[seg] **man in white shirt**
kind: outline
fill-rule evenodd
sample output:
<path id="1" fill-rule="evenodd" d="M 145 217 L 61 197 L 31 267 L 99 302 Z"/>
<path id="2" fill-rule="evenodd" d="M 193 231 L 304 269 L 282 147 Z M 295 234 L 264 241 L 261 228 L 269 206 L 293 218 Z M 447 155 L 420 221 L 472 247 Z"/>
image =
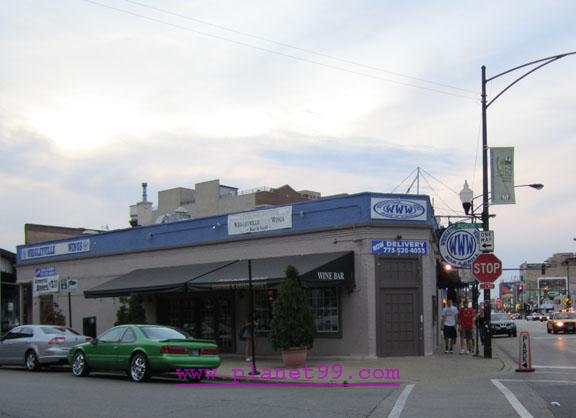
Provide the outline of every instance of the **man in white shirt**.
<path id="1" fill-rule="evenodd" d="M 447 302 L 447 306 L 443 308 L 442 313 L 442 322 L 443 330 L 445 341 L 445 353 L 453 353 L 453 347 L 456 343 L 457 335 L 456 329 L 456 325 L 458 321 L 458 309 L 452 304 L 452 300 L 448 298 Z"/>

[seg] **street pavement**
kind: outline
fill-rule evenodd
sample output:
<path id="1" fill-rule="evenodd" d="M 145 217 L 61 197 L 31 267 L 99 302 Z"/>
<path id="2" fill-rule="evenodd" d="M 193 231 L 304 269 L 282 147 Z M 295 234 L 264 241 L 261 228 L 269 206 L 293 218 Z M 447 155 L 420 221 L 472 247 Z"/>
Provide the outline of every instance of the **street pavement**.
<path id="1" fill-rule="evenodd" d="M 276 356 L 256 357 L 256 369 L 260 374 L 252 375 L 253 364 L 238 356 L 225 356 L 216 376 L 218 380 L 249 383 L 291 383 L 338 384 L 347 383 L 360 384 L 393 383 L 400 384 L 426 382 L 437 380 L 457 380 L 463 377 L 497 375 L 513 367 L 512 363 L 503 361 L 504 356 L 496 354 L 492 359 L 483 359 L 481 349 L 479 358 L 472 355 L 449 354 L 439 351 L 430 356 L 420 357 L 395 357 L 372 359 L 356 359 L 337 357 L 310 358 L 306 363 L 308 374 L 305 373 L 305 368 L 293 369 L 285 369 L 280 358 Z"/>
<path id="2" fill-rule="evenodd" d="M 547 336 L 544 323 L 530 323 L 519 321 L 519 330 L 528 329 L 533 337 L 534 357 L 539 362 L 534 373 L 515 373 L 518 338 L 494 338 L 493 359 L 439 352 L 427 357 L 405 357 L 370 359 L 335 358 L 311 358 L 308 362 L 308 379 L 304 369 L 297 369 L 301 376 L 284 379 L 272 379 L 260 382 L 247 375 L 242 378 L 238 375 L 241 368 L 247 374 L 250 369 L 248 363 L 238 356 L 225 356 L 216 378 L 204 384 L 182 385 L 178 378 L 155 378 L 148 384 L 131 383 L 123 374 L 94 373 L 85 378 L 74 378 L 68 367 L 31 373 L 22 369 L 7 367 L 0 368 L 0 417 L 22 418 L 51 416 L 58 417 L 174 417 L 191 416 L 214 417 L 363 417 L 486 417 L 575 417 L 576 400 L 573 394 L 576 377 L 574 362 L 576 335 Z M 279 356 L 257 359 L 257 370 L 264 374 L 267 370 L 283 370 Z M 236 370 L 237 384 L 230 381 Z"/>

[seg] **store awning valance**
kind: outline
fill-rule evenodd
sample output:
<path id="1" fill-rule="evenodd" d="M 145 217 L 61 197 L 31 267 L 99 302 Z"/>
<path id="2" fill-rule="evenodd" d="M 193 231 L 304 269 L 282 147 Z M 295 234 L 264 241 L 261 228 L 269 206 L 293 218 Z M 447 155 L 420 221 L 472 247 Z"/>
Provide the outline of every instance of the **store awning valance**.
<path id="1" fill-rule="evenodd" d="M 85 298 L 96 298 L 126 296 L 135 293 L 148 294 L 155 293 L 185 291 L 188 281 L 201 277 L 206 274 L 219 270 L 228 266 L 231 262 L 223 262 L 221 263 L 214 263 L 142 269 L 135 270 L 104 283 L 84 292 Z"/>
<path id="2" fill-rule="evenodd" d="M 247 288 L 249 281 L 248 260 L 237 260 L 228 262 L 144 269 L 135 270 L 131 272 L 84 292 L 86 298 L 97 298 L 129 295 L 133 293 L 152 293 Z M 335 253 L 314 254 L 256 259 L 251 260 L 252 283 L 256 286 L 270 286 L 284 279 L 287 266 L 292 265 L 299 271 L 301 283 L 306 287 L 327 287 L 342 286 L 350 289 L 354 287 L 354 252 L 339 252 Z"/>
<path id="3" fill-rule="evenodd" d="M 303 287 L 329 287 L 342 286 L 350 288 L 354 287 L 354 256 L 352 252 L 340 252 L 338 253 L 312 254 L 307 255 L 278 257 L 251 260 L 252 284 L 258 286 L 262 284 L 269 285 L 277 283 L 284 279 L 287 266 L 292 265 L 298 270 Z M 248 271 L 248 260 L 243 260 L 229 266 L 224 269 L 210 273 L 189 282 L 189 288 L 206 288 L 217 289 L 246 288 L 249 282 Z"/>

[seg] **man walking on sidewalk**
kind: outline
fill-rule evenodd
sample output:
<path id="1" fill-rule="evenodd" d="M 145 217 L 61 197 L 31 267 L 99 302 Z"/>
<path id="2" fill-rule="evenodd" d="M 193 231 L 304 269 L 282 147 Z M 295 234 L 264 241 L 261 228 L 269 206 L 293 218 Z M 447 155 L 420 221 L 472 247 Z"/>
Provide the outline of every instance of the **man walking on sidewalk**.
<path id="1" fill-rule="evenodd" d="M 443 308 L 442 313 L 442 323 L 445 341 L 445 353 L 453 353 L 453 348 L 456 343 L 457 335 L 456 328 L 458 313 L 458 309 L 452 304 L 452 300 L 448 298 L 447 302 L 447 306 Z"/>
<path id="2" fill-rule="evenodd" d="M 461 327 L 461 349 L 460 354 L 465 354 L 466 352 L 469 354 L 473 353 L 474 349 L 473 344 L 473 328 L 475 316 L 475 312 L 473 308 L 469 306 L 468 300 L 464 299 L 463 306 L 460 310 L 458 316 L 460 321 Z M 463 338 L 466 342 L 467 350 L 462 343 Z"/>

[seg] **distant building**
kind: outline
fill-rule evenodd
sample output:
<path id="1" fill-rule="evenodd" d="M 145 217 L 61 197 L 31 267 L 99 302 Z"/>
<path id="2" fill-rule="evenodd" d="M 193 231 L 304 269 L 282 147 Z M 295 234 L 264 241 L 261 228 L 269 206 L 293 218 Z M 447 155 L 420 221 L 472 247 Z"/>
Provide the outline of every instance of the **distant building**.
<path id="1" fill-rule="evenodd" d="M 75 228 L 58 226 L 54 226 L 34 224 L 25 224 L 24 230 L 25 236 L 25 244 L 31 244 L 74 237 L 80 236 L 86 234 L 97 233 L 103 231 L 96 231 L 83 228 Z"/>
<path id="2" fill-rule="evenodd" d="M 576 293 L 576 253 L 558 253 L 554 254 L 543 263 L 531 263 L 525 262 L 520 265 L 521 277 L 523 284 L 523 291 L 519 298 L 522 303 L 529 305 L 534 309 L 542 305 L 542 308 L 550 309 L 561 304 L 564 296 L 569 292 L 573 298 Z M 545 295 L 544 286 L 549 287 Z"/>
<path id="3" fill-rule="evenodd" d="M 296 191 L 287 184 L 278 188 L 262 187 L 244 191 L 240 191 L 234 187 L 221 185 L 219 179 L 195 184 L 195 189 L 179 187 L 158 192 L 158 206 L 154 209 L 152 202 L 148 201 L 147 192 L 147 183 L 142 183 L 143 190 L 142 201 L 130 206 L 130 225 L 135 226 L 143 226 L 162 223 L 167 223 L 189 219 L 194 219 L 279 205 L 319 199 L 322 194 L 311 190 Z"/>
<path id="4" fill-rule="evenodd" d="M 7 331 L 9 327 L 19 322 L 19 297 L 18 286 L 16 283 L 16 272 L 15 268 L 16 260 L 16 254 L 0 248 L 0 314 L 1 334 Z"/>

